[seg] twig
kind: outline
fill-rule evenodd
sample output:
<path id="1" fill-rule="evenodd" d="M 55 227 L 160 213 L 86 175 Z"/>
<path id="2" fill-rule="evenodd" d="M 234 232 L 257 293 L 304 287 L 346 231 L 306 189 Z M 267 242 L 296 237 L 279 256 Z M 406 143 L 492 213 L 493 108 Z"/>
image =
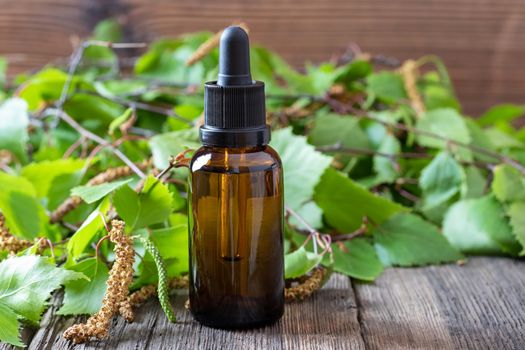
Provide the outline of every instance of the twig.
<path id="1" fill-rule="evenodd" d="M 324 98 L 328 104 L 334 108 L 334 110 L 343 114 L 348 113 L 356 117 L 375 121 L 381 124 L 401 130 L 414 133 L 420 135 L 426 136 L 443 141 L 456 146 L 468 149 L 477 153 L 492 157 L 513 167 L 525 175 L 525 166 L 522 165 L 517 161 L 511 158 L 475 145 L 468 144 L 428 131 L 415 128 L 404 124 L 388 122 L 379 118 L 370 115 L 363 111 L 357 110 L 351 106 L 346 105 L 328 96 Z"/>
<path id="2" fill-rule="evenodd" d="M 357 237 L 365 235 L 368 231 L 368 228 L 369 220 L 367 216 L 362 217 L 362 223 L 360 227 L 356 230 L 350 233 L 331 236 L 333 242 L 344 241 L 352 240 L 353 239 Z"/>
<path id="3" fill-rule="evenodd" d="M 100 145 L 108 148 L 119 158 L 137 174 L 141 178 L 145 178 L 146 176 L 132 161 L 117 148 L 113 146 L 110 142 L 84 128 L 77 122 L 73 118 L 63 111 L 59 111 L 58 114 L 59 118 L 65 122 L 82 135 L 86 138 L 96 142 Z"/>
<path id="4" fill-rule="evenodd" d="M 72 80 L 77 69 L 83 58 L 86 49 L 91 46 L 101 46 L 115 49 L 119 49 L 138 48 L 147 46 L 145 43 L 113 43 L 109 42 L 92 40 L 83 41 L 77 49 L 72 53 L 70 60 L 67 74 L 67 78 L 62 89 L 59 100 L 56 104 L 57 107 L 55 116 L 55 120 L 58 120 L 63 109 L 63 105 L 67 99 Z"/>
<path id="5" fill-rule="evenodd" d="M 386 153 L 374 150 L 368 149 L 356 148 L 343 146 L 340 144 L 335 144 L 333 145 L 320 146 L 316 147 L 316 151 L 326 152 L 330 152 L 343 153 L 355 155 L 378 156 L 384 157 L 392 159 L 401 158 L 424 159 L 428 159 L 432 158 L 432 155 L 425 153 L 410 152 L 396 153 Z"/>
<path id="6" fill-rule="evenodd" d="M 191 159 L 185 157 L 187 153 L 194 151 L 193 149 L 186 149 L 175 156 L 175 157 L 171 156 L 169 162 L 168 167 L 167 167 L 160 172 L 155 178 L 160 179 L 168 173 L 171 169 L 175 168 L 184 167 L 188 167 Z"/>

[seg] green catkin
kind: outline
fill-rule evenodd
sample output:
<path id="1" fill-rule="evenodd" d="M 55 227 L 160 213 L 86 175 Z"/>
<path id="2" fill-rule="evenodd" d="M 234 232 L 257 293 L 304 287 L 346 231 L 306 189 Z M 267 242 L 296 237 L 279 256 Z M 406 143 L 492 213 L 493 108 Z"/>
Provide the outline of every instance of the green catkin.
<path id="1" fill-rule="evenodd" d="M 147 251 L 151 254 L 156 265 L 158 272 L 158 285 L 157 292 L 159 301 L 167 317 L 171 322 L 176 323 L 176 318 L 173 309 L 169 301 L 168 284 L 168 278 L 165 263 L 160 254 L 157 248 L 151 240 L 147 238 L 141 237 L 140 240 L 143 245 Z"/>

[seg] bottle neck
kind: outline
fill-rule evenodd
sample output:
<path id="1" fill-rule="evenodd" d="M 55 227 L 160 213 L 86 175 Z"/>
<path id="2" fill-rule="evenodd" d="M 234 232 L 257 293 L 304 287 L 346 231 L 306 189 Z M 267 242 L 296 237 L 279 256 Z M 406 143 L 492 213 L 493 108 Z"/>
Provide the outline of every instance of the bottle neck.
<path id="1" fill-rule="evenodd" d="M 200 139 L 203 145 L 215 147 L 234 148 L 246 148 L 258 146 L 263 146 L 268 144 L 270 140 L 270 129 L 268 125 L 254 128 L 228 129 L 211 127 L 207 125 L 203 125 L 200 129 Z"/>

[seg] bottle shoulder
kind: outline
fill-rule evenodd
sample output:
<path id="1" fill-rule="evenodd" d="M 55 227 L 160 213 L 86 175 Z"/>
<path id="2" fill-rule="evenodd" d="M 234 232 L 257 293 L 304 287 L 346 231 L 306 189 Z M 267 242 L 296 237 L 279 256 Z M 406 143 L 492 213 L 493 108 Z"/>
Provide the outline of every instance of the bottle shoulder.
<path id="1" fill-rule="evenodd" d="M 250 148 L 224 148 L 203 146 L 195 152 L 190 163 L 190 169 L 191 173 L 200 171 L 241 173 L 246 172 L 264 171 L 272 169 L 281 169 L 282 165 L 281 160 L 277 152 L 269 145 Z"/>

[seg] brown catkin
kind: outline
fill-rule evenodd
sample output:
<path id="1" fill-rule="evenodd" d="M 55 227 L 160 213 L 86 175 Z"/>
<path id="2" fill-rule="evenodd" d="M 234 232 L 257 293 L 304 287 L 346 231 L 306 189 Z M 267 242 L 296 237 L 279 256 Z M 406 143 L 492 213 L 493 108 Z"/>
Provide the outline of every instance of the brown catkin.
<path id="1" fill-rule="evenodd" d="M 11 234 L 5 223 L 5 219 L 4 215 L 0 212 L 0 251 L 6 251 L 11 254 L 15 254 L 20 251 L 25 249 L 33 245 L 33 242 L 31 241 L 19 238 Z"/>
<path id="2" fill-rule="evenodd" d="M 130 176 L 134 174 L 133 170 L 128 166 L 122 166 L 120 167 L 110 168 L 94 177 L 87 182 L 87 186 L 92 186 L 113 181 L 123 177 Z M 72 196 L 59 205 L 59 206 L 50 216 L 50 222 L 53 223 L 59 222 L 62 218 L 75 209 L 82 203 L 82 199 L 76 196 Z M 143 162 L 135 164 L 139 169 L 143 170 L 147 168 L 151 165 L 151 160 L 146 160 Z"/>
<path id="3" fill-rule="evenodd" d="M 326 269 L 322 267 L 317 267 L 312 271 L 310 275 L 302 280 L 298 285 L 290 287 L 285 289 L 285 299 L 287 302 L 300 301 L 305 299 L 312 295 L 316 291 L 321 288 L 326 273 Z"/>
<path id="4" fill-rule="evenodd" d="M 186 66 L 190 66 L 196 63 L 206 56 L 214 49 L 219 46 L 220 37 L 221 37 L 223 30 L 220 30 L 198 47 L 197 49 L 190 57 L 186 62 Z M 250 32 L 246 24 L 241 22 L 242 23 L 235 23 L 231 25 L 236 25 L 240 27 L 248 33 Z"/>
<path id="5" fill-rule="evenodd" d="M 412 60 L 406 60 L 403 64 L 399 71 L 403 77 L 405 89 L 410 100 L 411 105 L 415 112 L 416 112 L 416 116 L 420 117 L 425 111 L 425 105 L 421 96 L 417 88 L 417 84 L 418 72 L 417 65 L 416 61 Z"/>
<path id="6" fill-rule="evenodd" d="M 132 239 L 124 233 L 125 223 L 119 220 L 113 220 L 111 224 L 112 228 L 109 234 L 110 241 L 114 243 L 115 261 L 110 271 L 108 280 L 106 281 L 107 287 L 100 310 L 89 318 L 86 323 L 73 325 L 66 330 L 63 335 L 66 339 L 70 340 L 77 344 L 86 342 L 93 338 L 102 339 L 108 337 L 110 323 L 114 315 L 118 313 L 121 303 L 128 297 L 130 284 L 132 283 L 133 275 L 134 252 Z"/>

